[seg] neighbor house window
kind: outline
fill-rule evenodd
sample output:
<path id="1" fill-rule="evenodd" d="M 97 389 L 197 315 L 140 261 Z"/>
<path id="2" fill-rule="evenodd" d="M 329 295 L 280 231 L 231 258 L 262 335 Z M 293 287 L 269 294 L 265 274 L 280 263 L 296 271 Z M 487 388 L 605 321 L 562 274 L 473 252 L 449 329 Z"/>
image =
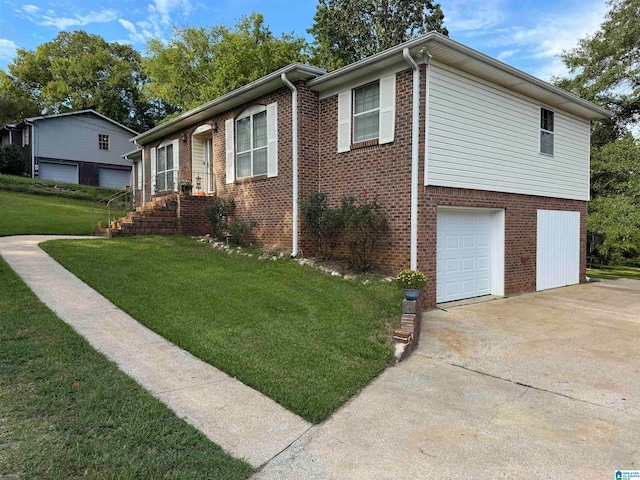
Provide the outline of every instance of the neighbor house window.
<path id="1" fill-rule="evenodd" d="M 109 135 L 105 134 L 99 134 L 98 137 L 99 149 L 102 150 L 109 150 Z"/>
<path id="2" fill-rule="evenodd" d="M 29 145 L 30 140 L 29 137 L 30 130 L 29 132 L 29 127 L 25 127 L 23 130 L 23 134 L 22 136 L 23 142 L 22 146 L 25 146 Z"/>
<path id="3" fill-rule="evenodd" d="M 267 113 L 266 108 L 262 111 L 240 118 L 236 122 L 236 178 L 240 179 L 250 177 L 267 174 L 267 160 L 268 156 L 267 147 Z"/>
<path id="4" fill-rule="evenodd" d="M 157 149 L 157 190 L 160 191 L 174 190 L 174 174 L 173 176 L 174 165 L 173 144 L 171 143 Z"/>
<path id="5" fill-rule="evenodd" d="M 355 143 L 379 138 L 380 126 L 380 86 L 379 81 L 377 81 L 353 90 L 353 102 L 354 106 L 353 123 L 353 142 Z"/>
<path id="6" fill-rule="evenodd" d="M 554 112 L 545 108 L 541 108 L 540 115 L 540 153 L 551 155 L 554 155 Z"/>

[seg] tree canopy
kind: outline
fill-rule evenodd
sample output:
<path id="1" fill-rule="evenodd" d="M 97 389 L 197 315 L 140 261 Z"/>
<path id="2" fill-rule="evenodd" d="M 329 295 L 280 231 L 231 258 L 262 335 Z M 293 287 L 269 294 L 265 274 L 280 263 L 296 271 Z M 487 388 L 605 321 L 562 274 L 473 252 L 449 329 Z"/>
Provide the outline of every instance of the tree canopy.
<path id="1" fill-rule="evenodd" d="M 439 4 L 429 0 L 320 0 L 315 14 L 313 27 L 307 31 L 315 37 L 312 47 L 313 63 L 328 70 L 333 70 L 349 64 L 430 31 L 435 31 L 448 35 L 447 29 L 443 26 L 444 14 Z"/>
<path id="2" fill-rule="evenodd" d="M 0 75 L 0 93 L 10 98 L 27 99 L 42 108 L 46 107 L 52 114 L 91 108 L 121 123 L 139 130 L 153 125 L 157 107 L 146 102 L 142 95 L 141 86 L 145 81 L 140 54 L 128 45 L 106 42 L 101 36 L 89 34 L 83 31 L 61 32 L 54 40 L 39 45 L 34 52 L 21 48 L 8 66 L 9 73 Z"/>
<path id="3" fill-rule="evenodd" d="M 595 246 L 597 254 L 607 262 L 640 264 L 640 144 L 638 138 L 640 122 L 640 19 L 640 0 L 608 0 L 609 10 L 600 28 L 594 35 L 581 39 L 575 49 L 563 53 L 562 57 L 571 74 L 570 78 L 558 79 L 558 85 L 611 110 L 615 116 L 593 124 L 592 132 L 591 165 L 591 200 L 589 204 L 588 230 L 599 239 Z"/>
<path id="4" fill-rule="evenodd" d="M 192 28 L 174 29 L 172 37 L 166 44 L 157 39 L 150 40 L 147 46 L 147 56 L 144 60 L 144 67 L 149 76 L 149 82 L 145 89 L 150 97 L 157 98 L 182 110 L 190 109 L 259 78 L 292 62 L 308 60 L 306 39 L 289 34 L 276 37 L 265 24 L 262 14 L 254 13 L 248 17 L 242 17 L 233 28 L 222 25 L 206 28 Z"/>
<path id="5" fill-rule="evenodd" d="M 571 78 L 559 80 L 559 85 L 577 94 L 583 98 L 593 101 L 613 111 L 615 115 L 613 122 L 604 122 L 603 126 L 609 132 L 595 132 L 599 146 L 621 135 L 640 120 L 640 20 L 640 0 L 608 0 L 610 9 L 598 31 L 593 35 L 581 39 L 575 49 L 563 53 L 562 58 L 570 72 Z"/>

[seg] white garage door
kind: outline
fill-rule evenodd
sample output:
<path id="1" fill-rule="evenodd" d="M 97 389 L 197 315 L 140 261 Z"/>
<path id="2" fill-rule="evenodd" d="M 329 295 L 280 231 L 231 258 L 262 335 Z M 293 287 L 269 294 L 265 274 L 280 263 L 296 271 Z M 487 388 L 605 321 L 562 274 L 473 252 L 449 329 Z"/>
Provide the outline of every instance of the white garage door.
<path id="1" fill-rule="evenodd" d="M 438 212 L 437 225 L 437 302 L 445 302 L 491 294 L 492 290 L 491 251 L 492 215 L 488 212 L 466 211 L 451 211 L 443 210 Z"/>
<path id="2" fill-rule="evenodd" d="M 39 162 L 39 169 L 38 174 L 39 178 L 43 179 L 76 184 L 78 183 L 78 169 L 77 165 L 45 162 Z"/>
<path id="3" fill-rule="evenodd" d="M 580 227 L 580 212 L 538 210 L 537 215 L 537 291 L 579 283 Z"/>
<path id="4" fill-rule="evenodd" d="M 102 187 L 116 189 L 123 189 L 127 185 L 131 186 L 131 171 L 108 168 L 99 168 L 99 186 Z"/>

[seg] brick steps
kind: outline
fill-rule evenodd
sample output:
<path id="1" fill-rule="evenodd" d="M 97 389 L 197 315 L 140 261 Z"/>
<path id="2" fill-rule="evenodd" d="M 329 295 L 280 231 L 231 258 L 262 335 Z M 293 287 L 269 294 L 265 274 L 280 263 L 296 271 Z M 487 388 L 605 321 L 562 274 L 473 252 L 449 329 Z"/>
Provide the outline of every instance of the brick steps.
<path id="1" fill-rule="evenodd" d="M 210 197 L 186 196 L 175 194 L 155 198 L 143 207 L 137 207 L 134 212 L 129 212 L 126 217 L 117 219 L 117 228 L 98 229 L 95 234 L 99 236 L 116 237 L 127 237 L 141 235 L 199 235 L 210 233 L 210 227 L 204 212 L 204 206 L 214 198 Z"/>

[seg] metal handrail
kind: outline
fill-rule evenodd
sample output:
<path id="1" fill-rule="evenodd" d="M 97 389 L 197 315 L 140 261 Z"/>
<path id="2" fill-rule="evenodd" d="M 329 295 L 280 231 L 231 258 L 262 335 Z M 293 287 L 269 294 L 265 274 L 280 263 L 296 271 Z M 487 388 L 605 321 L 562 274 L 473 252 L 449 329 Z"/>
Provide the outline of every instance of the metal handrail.
<path id="1" fill-rule="evenodd" d="M 104 204 L 108 211 L 108 225 L 111 225 L 111 220 L 112 210 L 116 210 L 115 203 L 118 200 L 118 206 L 123 208 L 117 208 L 118 210 L 133 211 L 133 206 L 134 192 L 130 189 L 126 189 L 117 192 L 109 196 L 94 202 L 92 202 L 92 231 L 95 231 L 96 225 L 94 212 L 96 207 L 101 204 Z M 130 194 L 130 198 L 126 198 L 129 196 Z"/>

